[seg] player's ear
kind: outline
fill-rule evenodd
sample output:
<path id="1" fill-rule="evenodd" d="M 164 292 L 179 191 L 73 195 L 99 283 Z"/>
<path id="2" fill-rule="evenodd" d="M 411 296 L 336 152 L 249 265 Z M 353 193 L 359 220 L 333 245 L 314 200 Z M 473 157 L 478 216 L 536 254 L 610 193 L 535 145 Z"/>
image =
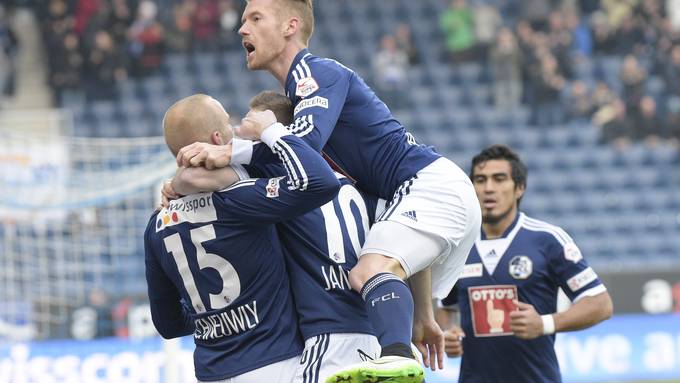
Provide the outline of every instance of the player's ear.
<path id="1" fill-rule="evenodd" d="M 524 193 L 526 188 L 525 185 L 516 185 L 515 190 L 516 188 L 516 198 L 519 199 L 523 196 Z"/>
<path id="2" fill-rule="evenodd" d="M 225 145 L 224 138 L 220 132 L 218 131 L 214 131 L 211 135 L 211 143 L 215 145 Z"/>
<path id="3" fill-rule="evenodd" d="M 300 27 L 300 19 L 297 17 L 290 17 L 285 21 L 284 28 L 284 35 L 285 37 L 289 37 L 295 34 L 298 30 Z"/>

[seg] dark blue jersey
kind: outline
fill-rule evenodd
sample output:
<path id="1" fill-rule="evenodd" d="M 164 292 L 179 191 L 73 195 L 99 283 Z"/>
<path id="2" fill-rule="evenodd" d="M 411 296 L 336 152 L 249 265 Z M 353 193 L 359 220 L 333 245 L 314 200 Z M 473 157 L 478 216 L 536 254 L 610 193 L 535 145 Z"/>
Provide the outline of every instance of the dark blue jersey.
<path id="1" fill-rule="evenodd" d="M 221 192 L 194 194 L 171 202 L 169 206 L 152 216 L 145 234 L 146 272 L 153 323 L 165 338 L 193 334 L 196 345 L 194 360 L 197 379 L 206 381 L 225 379 L 299 354 L 303 348 L 291 295 L 288 276 L 274 223 L 302 214 L 331 200 L 339 190 L 339 182 L 322 157 L 298 138 L 289 134 L 276 140 L 272 146 L 274 153 L 285 159 L 285 166 L 288 176 L 268 179 L 253 179 L 237 183 Z"/>
<path id="2" fill-rule="evenodd" d="M 364 302 L 359 294 L 350 287 L 348 276 L 350 271 L 356 264 L 370 225 L 374 220 L 377 203 L 377 197 L 363 196 L 344 176 L 341 180 L 342 186 L 337 196 L 326 204 L 305 214 L 277 224 L 278 232 L 283 246 L 291 281 L 291 286 L 298 314 L 301 333 L 305 339 L 327 333 L 355 333 L 374 334 L 366 313 Z M 247 167 L 253 175 L 271 177 L 281 173 L 282 169 L 278 166 L 262 166 Z"/>
<path id="3" fill-rule="evenodd" d="M 520 213 L 514 223 L 501 238 L 488 240 L 483 237 L 479 238 L 472 249 L 460 278 L 451 294 L 441 302 L 446 306 L 458 303 L 460 311 L 461 326 L 466 335 L 463 341 L 464 352 L 461 363 L 460 382 L 501 382 L 544 383 L 561 381 L 558 362 L 554 349 L 554 335 L 539 337 L 533 340 L 523 340 L 512 336 L 507 313 L 514 299 L 533 305 L 539 315 L 550 314 L 557 312 L 557 295 L 560 287 L 572 301 L 606 291 L 595 272 L 589 267 L 571 238 L 560 228 L 528 217 Z M 504 315 L 494 315 L 491 311 L 505 310 Z"/>
<path id="4" fill-rule="evenodd" d="M 414 176 L 417 172 L 440 157 L 432 148 L 417 144 L 415 140 L 393 116 L 388 108 L 355 72 L 334 60 L 314 56 L 305 49 L 298 53 L 290 69 L 285 86 L 286 93 L 295 106 L 295 119 L 289 130 L 306 141 L 315 149 L 322 150 L 333 167 L 353 180 L 361 190 L 389 201 L 400 184 Z M 268 152 L 260 145 L 255 145 L 252 162 L 268 161 L 261 155 Z"/>

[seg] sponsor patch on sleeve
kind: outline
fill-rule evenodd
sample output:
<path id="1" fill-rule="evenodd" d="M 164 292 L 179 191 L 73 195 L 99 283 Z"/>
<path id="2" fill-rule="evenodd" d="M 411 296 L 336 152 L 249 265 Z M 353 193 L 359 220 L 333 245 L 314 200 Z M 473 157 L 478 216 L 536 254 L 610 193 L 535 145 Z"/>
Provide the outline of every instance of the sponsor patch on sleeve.
<path id="1" fill-rule="evenodd" d="M 574 262 L 572 263 L 577 263 L 581 260 L 583 259 L 582 253 L 575 243 L 571 242 L 570 242 L 564 245 L 564 257 L 568 260 Z"/>
<path id="2" fill-rule="evenodd" d="M 594 270 L 590 266 L 574 276 L 567 280 L 567 284 L 572 291 L 575 292 L 586 286 L 597 279 L 597 275 Z"/>
<path id="3" fill-rule="evenodd" d="M 298 103 L 294 110 L 294 115 L 296 115 L 301 111 L 313 107 L 320 107 L 328 110 L 328 99 L 320 96 L 316 96 L 309 99 L 304 99 Z"/>
<path id="4" fill-rule="evenodd" d="M 313 77 L 306 77 L 299 80 L 296 85 L 296 96 L 302 97 L 306 97 L 312 94 L 319 89 L 319 87 L 316 81 Z"/>
<path id="5" fill-rule="evenodd" d="M 266 186 L 267 197 L 270 198 L 275 198 L 279 197 L 280 182 L 283 177 L 276 177 L 278 178 L 273 178 L 269 179 L 268 183 Z"/>

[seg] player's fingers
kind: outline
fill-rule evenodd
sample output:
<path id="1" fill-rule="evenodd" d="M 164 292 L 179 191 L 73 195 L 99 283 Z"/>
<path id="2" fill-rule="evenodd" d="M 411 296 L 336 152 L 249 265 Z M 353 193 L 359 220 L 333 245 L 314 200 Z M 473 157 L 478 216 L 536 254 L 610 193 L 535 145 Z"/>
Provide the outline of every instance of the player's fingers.
<path id="1" fill-rule="evenodd" d="M 444 367 L 444 361 L 445 345 L 444 338 L 445 337 L 441 336 L 437 345 L 436 351 L 437 355 L 437 359 L 439 367 L 439 369 L 443 369 Z"/>
<path id="2" fill-rule="evenodd" d="M 533 308 L 533 306 L 529 304 L 522 302 L 516 300 L 515 303 L 519 310 L 522 311 L 529 310 Z"/>
<path id="3" fill-rule="evenodd" d="M 192 157 L 189 161 L 189 165 L 195 167 L 200 166 L 204 163 L 208 156 L 208 152 L 204 150 L 202 150 Z"/>
<path id="4" fill-rule="evenodd" d="M 191 153 L 195 153 L 197 147 L 199 143 L 193 143 L 191 144 L 181 148 L 178 153 L 177 158 L 178 167 L 179 166 L 187 165 L 184 163 L 189 161 L 188 160 L 194 155 L 188 154 Z"/>
<path id="5" fill-rule="evenodd" d="M 423 360 L 423 364 L 427 367 L 429 367 L 429 355 L 426 344 L 419 342 L 415 343 L 415 344 L 422 356 Z"/>

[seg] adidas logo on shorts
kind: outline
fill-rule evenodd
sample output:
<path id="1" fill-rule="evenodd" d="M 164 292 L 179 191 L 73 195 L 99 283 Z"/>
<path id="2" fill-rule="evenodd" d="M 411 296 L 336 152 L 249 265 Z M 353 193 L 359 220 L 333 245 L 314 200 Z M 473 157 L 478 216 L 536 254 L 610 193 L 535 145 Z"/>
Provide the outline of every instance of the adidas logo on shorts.
<path id="1" fill-rule="evenodd" d="M 411 211 L 407 211 L 402 213 L 401 215 L 411 219 L 417 222 L 418 221 L 417 219 L 416 212 L 412 210 Z"/>

